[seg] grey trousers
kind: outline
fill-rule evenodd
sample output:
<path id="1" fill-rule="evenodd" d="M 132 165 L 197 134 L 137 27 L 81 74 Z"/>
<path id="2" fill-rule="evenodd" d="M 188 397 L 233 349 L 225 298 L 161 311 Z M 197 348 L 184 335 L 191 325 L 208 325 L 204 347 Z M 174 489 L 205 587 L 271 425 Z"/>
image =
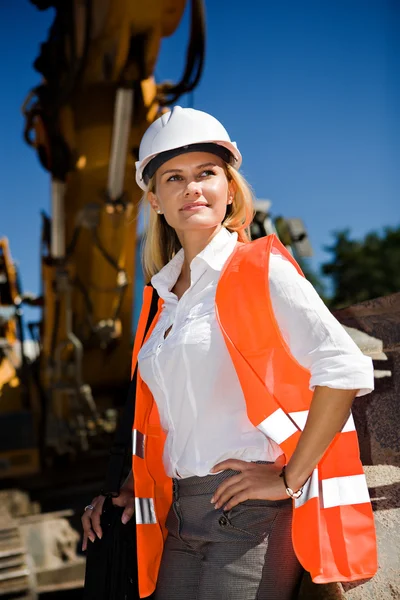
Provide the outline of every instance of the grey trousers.
<path id="1" fill-rule="evenodd" d="M 291 540 L 292 500 L 269 501 L 249 500 L 226 512 L 221 509 L 215 510 L 210 501 L 214 492 L 223 480 L 235 474 L 235 471 L 225 471 L 221 474 L 196 477 L 173 481 L 174 499 L 167 520 L 168 534 L 164 549 L 155 595 L 156 600 L 292 600 L 296 598 L 303 571 L 294 553 Z"/>

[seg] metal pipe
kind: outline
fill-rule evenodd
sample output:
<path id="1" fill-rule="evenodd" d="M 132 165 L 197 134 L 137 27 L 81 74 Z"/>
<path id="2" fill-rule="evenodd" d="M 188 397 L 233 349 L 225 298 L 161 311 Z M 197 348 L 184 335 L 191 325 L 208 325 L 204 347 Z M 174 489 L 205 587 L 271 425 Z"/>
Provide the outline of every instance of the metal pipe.
<path id="1" fill-rule="evenodd" d="M 59 259 L 65 257 L 65 224 L 64 201 L 66 183 L 56 179 L 52 179 L 51 185 L 52 207 L 51 230 L 51 254 L 52 258 Z"/>
<path id="2" fill-rule="evenodd" d="M 112 201 L 118 200 L 122 196 L 124 188 L 124 180 L 125 170 L 128 148 L 129 136 L 131 128 L 131 121 L 133 106 L 133 89 L 119 88 L 116 94 L 110 159 L 107 188 L 108 198 Z"/>

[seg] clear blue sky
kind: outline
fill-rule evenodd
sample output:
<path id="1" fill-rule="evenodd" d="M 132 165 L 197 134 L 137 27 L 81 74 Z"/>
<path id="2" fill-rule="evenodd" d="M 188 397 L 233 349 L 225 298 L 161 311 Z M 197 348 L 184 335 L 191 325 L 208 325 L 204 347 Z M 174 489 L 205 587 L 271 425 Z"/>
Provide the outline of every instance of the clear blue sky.
<path id="1" fill-rule="evenodd" d="M 399 224 L 400 90 L 399 60 L 400 54 L 400 3 L 396 0 L 255 0 L 251 2 L 207 0 L 207 50 L 204 76 L 194 95 L 194 107 L 212 113 L 223 122 L 244 155 L 243 171 L 259 197 L 271 199 L 274 215 L 303 217 L 316 255 L 312 263 L 315 268 L 330 257 L 322 249 L 331 242 L 333 230 L 349 227 L 355 237 L 360 237 L 370 230 Z M 41 209 L 49 210 L 49 176 L 41 167 L 34 152 L 22 140 L 23 122 L 20 109 L 27 92 L 41 80 L 31 66 L 52 20 L 52 11 L 39 12 L 26 0 L 0 0 L 0 79 L 2 88 L 0 118 L 1 211 L 0 234 L 9 236 L 13 255 L 19 263 L 24 289 L 38 293 L 40 286 L 39 242 Z M 183 69 L 188 27 L 187 13 L 176 35 L 163 42 L 156 74 L 159 79 L 178 79 Z M 186 97 L 180 103 L 189 106 L 191 99 Z"/>

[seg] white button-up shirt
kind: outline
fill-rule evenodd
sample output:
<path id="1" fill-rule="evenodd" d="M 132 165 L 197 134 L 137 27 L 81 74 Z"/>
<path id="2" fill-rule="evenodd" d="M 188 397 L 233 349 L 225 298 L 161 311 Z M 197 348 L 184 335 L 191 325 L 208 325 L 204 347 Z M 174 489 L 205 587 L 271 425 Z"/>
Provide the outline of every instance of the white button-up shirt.
<path id="1" fill-rule="evenodd" d="M 163 310 L 151 336 L 139 352 L 138 361 L 141 376 L 150 389 L 157 404 L 162 427 L 167 434 L 163 460 L 166 473 L 172 477 L 203 476 L 210 473 L 212 466 L 225 459 L 235 458 L 247 461 L 274 461 L 282 452 L 276 444 L 250 422 L 247 416 L 245 399 L 236 373 L 217 321 L 215 311 L 215 293 L 222 268 L 235 248 L 238 236 L 222 228 L 203 251 L 194 258 L 191 264 L 191 285 L 179 300 L 172 290 L 180 274 L 185 253 L 181 249 L 172 260 L 152 278 L 152 284 L 164 302 Z M 358 396 L 373 390 L 373 369 L 371 359 L 363 355 L 356 345 L 326 307 L 310 283 L 299 275 L 291 263 L 279 255 L 271 254 L 269 277 L 271 301 L 277 322 L 294 358 L 311 372 L 310 389 L 317 385 L 343 389 L 360 389 Z"/>

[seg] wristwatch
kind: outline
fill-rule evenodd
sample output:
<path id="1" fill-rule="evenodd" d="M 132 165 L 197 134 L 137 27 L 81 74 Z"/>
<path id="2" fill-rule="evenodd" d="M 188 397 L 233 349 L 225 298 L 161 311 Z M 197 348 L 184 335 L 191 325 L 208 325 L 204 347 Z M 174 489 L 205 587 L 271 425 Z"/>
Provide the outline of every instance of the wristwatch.
<path id="1" fill-rule="evenodd" d="M 279 476 L 283 478 L 284 483 L 286 490 L 287 495 L 293 499 L 298 499 L 303 493 L 303 486 L 298 490 L 297 491 L 293 491 L 288 485 L 286 478 L 286 474 L 285 469 L 286 471 L 286 465 L 284 465 L 281 472 Z"/>

